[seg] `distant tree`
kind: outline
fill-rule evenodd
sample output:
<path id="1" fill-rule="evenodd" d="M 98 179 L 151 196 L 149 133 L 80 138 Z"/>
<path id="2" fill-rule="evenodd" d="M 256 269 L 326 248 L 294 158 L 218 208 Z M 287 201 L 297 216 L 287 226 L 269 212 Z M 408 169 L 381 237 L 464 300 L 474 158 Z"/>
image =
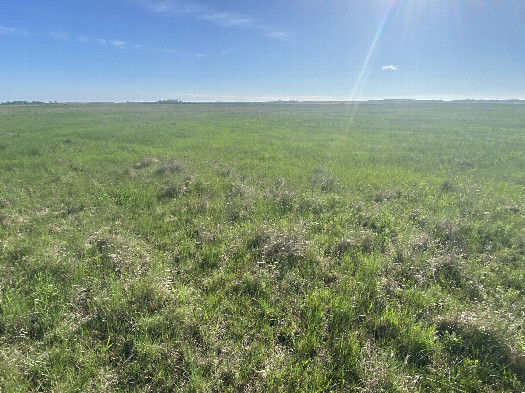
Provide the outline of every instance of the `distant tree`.
<path id="1" fill-rule="evenodd" d="M 184 103 L 179 99 L 164 99 L 166 100 L 161 100 L 157 101 L 157 103 L 162 104 L 179 104 Z"/>
<path id="2" fill-rule="evenodd" d="M 36 105 L 45 104 L 44 102 L 40 101 L 30 101 L 20 100 L 18 101 L 8 101 L 0 103 L 0 105 Z"/>

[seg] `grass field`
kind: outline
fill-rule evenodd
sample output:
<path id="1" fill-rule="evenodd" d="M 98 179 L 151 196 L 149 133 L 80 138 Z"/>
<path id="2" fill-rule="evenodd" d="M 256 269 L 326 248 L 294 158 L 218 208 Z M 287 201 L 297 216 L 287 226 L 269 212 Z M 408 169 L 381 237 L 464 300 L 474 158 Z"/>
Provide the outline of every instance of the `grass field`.
<path id="1" fill-rule="evenodd" d="M 367 104 L 315 105 L 300 104 L 66 105 L 0 107 L 0 392 L 326 391 L 387 392 L 419 391 L 466 392 L 525 392 L 525 104 L 452 103 Z"/>

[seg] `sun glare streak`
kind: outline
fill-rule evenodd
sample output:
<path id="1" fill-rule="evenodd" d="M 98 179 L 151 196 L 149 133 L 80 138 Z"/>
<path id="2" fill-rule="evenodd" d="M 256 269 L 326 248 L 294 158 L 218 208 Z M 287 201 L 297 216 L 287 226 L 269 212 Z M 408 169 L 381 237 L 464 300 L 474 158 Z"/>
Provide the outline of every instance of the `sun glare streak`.
<path id="1" fill-rule="evenodd" d="M 369 67 L 370 60 L 380 37 L 386 22 L 392 9 L 393 5 L 396 0 L 389 0 L 388 6 L 383 15 L 381 21 L 375 34 L 355 83 L 350 96 L 350 101 L 354 101 L 359 99 L 363 90 L 362 86 L 363 86 L 362 80 L 367 72 Z M 357 110 L 359 106 L 359 102 L 354 102 L 351 106 L 351 112 L 348 118 L 347 128 L 346 131 L 349 131 L 353 122 Z M 333 155 L 335 147 L 335 142 L 331 142 L 328 149 L 326 162 L 328 163 Z M 359 96 L 356 95 L 359 90 Z"/>
<path id="2" fill-rule="evenodd" d="M 368 70 L 370 60 L 383 29 L 388 18 L 395 0 L 390 0 L 387 8 L 384 13 L 373 40 L 368 51 L 364 62 L 361 68 L 360 72 L 352 90 L 350 98 L 351 101 L 357 100 L 359 97 L 356 97 L 357 92 L 359 89 L 359 96 L 361 95 L 363 89 L 362 82 L 364 76 Z M 350 128 L 355 116 L 359 103 L 357 102 L 352 105 L 352 112 L 349 117 L 348 124 L 348 129 Z"/>
<path id="3" fill-rule="evenodd" d="M 383 16 L 366 56 L 365 60 L 361 68 L 360 72 L 352 90 L 350 98 L 353 101 L 359 98 L 363 90 L 362 81 L 365 74 L 368 70 L 369 63 L 372 55 L 375 49 L 377 43 L 382 32 L 391 10 L 395 0 L 390 0 L 387 8 L 383 15 Z"/>

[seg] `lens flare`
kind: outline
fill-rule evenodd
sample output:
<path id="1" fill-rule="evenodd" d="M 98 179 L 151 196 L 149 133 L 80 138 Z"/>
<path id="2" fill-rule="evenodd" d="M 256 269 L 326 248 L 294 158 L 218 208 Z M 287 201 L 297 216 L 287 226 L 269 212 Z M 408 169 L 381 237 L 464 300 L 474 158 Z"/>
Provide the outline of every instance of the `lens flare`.
<path id="1" fill-rule="evenodd" d="M 393 4 L 395 0 L 390 0 L 387 8 L 383 15 L 383 16 L 366 56 L 365 60 L 362 66 L 359 74 L 357 78 L 350 96 L 351 101 L 358 99 L 361 95 L 363 89 L 363 85 L 362 80 L 368 69 L 370 60 L 375 48 L 392 8 Z"/>

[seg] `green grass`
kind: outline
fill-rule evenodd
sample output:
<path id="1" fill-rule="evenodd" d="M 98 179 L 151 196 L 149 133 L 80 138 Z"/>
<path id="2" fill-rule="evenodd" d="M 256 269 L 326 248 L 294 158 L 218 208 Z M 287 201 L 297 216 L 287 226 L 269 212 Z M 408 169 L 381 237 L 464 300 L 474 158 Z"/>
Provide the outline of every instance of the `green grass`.
<path id="1" fill-rule="evenodd" d="M 359 105 L 247 104 L 11 106 L 0 109 L 0 392 L 53 391 L 57 392 L 360 391 L 524 392 L 525 388 L 525 112 L 523 104 L 384 104 Z"/>

